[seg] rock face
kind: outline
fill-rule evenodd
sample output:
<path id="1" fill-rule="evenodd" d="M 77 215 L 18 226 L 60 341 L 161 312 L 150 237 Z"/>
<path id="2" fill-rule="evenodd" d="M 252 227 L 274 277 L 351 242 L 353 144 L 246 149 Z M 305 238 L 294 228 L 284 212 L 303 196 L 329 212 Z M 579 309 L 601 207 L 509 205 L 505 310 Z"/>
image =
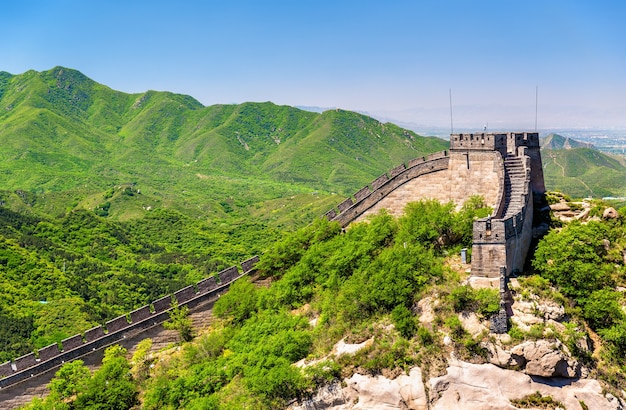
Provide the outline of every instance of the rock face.
<path id="1" fill-rule="evenodd" d="M 502 369 L 492 364 L 472 364 L 454 359 L 450 360 L 446 375 L 427 380 L 429 396 L 427 396 L 420 369 L 412 368 L 408 375 L 402 375 L 393 380 L 380 376 L 373 377 L 356 374 L 342 382 L 346 386 L 342 388 L 340 383 L 336 383 L 319 390 L 312 398 L 298 404 L 290 406 L 289 410 L 345 410 L 356 409 L 449 410 L 453 409 L 466 410 L 487 410 L 516 409 L 509 400 L 519 399 L 537 392 L 544 396 L 550 396 L 555 400 L 563 403 L 568 410 L 583 410 L 582 402 L 589 409 L 616 410 L 624 410 L 624 402 L 609 394 L 604 395 L 601 386 L 597 380 L 583 379 L 546 378 L 528 375 L 517 371 Z"/>
<path id="2" fill-rule="evenodd" d="M 614 219 L 618 217 L 619 215 L 617 211 L 613 208 L 611 207 L 609 207 L 605 209 L 603 213 L 603 218 L 606 219 Z"/>
<path id="3" fill-rule="evenodd" d="M 523 343 L 512 348 L 511 355 L 522 367 L 525 373 L 529 375 L 548 377 L 561 377 L 572 378 L 580 376 L 580 364 L 575 360 L 569 357 L 559 350 L 555 344 L 545 340 L 537 340 Z"/>
<path id="4" fill-rule="evenodd" d="M 321 389 L 310 399 L 306 400 L 299 404 L 290 406 L 289 410 L 317 410 L 326 409 L 330 410 L 367 409 L 382 409 L 425 410 L 429 408 L 424 385 L 422 381 L 422 374 L 420 369 L 416 367 L 411 369 L 408 375 L 402 375 L 394 379 L 378 376 L 374 377 L 357 374 L 343 381 L 347 385 L 343 389 L 339 383 L 332 384 Z"/>
<path id="5" fill-rule="evenodd" d="M 355 374 L 347 380 L 347 395 L 352 401 L 357 403 L 350 409 L 404 409 L 427 410 L 428 408 L 425 390 L 422 380 L 422 373 L 418 367 L 411 369 L 409 375 L 402 375 L 392 380 L 382 376 L 371 377 Z"/>
<path id="6" fill-rule="evenodd" d="M 513 399 L 519 399 L 525 396 L 539 392 L 544 396 L 551 396 L 554 400 L 562 402 L 567 409 L 582 409 L 581 401 L 590 409 L 622 409 L 623 404 L 615 397 L 602 395 L 602 388 L 598 381 L 589 379 L 539 379 L 516 371 L 502 369 L 490 364 L 472 364 L 455 360 L 451 360 L 445 376 L 430 379 L 429 387 L 431 405 L 430 409 L 437 410 L 461 409 L 466 410 L 484 410 L 517 409 L 509 401 Z"/>

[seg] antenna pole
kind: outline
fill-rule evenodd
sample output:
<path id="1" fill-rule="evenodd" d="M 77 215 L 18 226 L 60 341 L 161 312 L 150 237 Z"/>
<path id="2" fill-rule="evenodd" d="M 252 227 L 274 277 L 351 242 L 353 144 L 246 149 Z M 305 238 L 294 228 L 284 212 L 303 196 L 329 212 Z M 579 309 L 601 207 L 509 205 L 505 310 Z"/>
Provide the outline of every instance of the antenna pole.
<path id="1" fill-rule="evenodd" d="M 453 122 L 452 105 L 452 98 L 451 87 L 449 90 L 450 114 L 451 132 L 452 135 L 453 133 Z"/>
<path id="2" fill-rule="evenodd" d="M 535 122 L 535 132 L 537 132 L 537 122 L 538 104 L 538 84 L 536 87 L 536 99 Z"/>

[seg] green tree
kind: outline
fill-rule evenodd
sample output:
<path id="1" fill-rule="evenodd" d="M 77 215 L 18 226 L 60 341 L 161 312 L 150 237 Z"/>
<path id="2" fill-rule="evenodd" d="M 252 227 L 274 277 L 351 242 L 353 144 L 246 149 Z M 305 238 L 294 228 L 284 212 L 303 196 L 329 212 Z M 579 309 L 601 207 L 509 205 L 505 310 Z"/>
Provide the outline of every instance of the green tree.
<path id="1" fill-rule="evenodd" d="M 74 360 L 63 365 L 55 374 L 55 376 L 50 383 L 49 388 L 54 399 L 59 400 L 70 398 L 83 391 L 87 383 L 91 376 L 89 369 L 84 364 L 83 360 Z"/>
<path id="2" fill-rule="evenodd" d="M 607 226 L 598 222 L 590 222 L 584 225 L 577 222 L 573 222 L 560 231 L 550 231 L 539 243 L 532 264 L 535 270 L 550 280 L 553 284 L 557 284 L 566 295 L 579 299 L 587 298 L 591 293 L 612 284 L 611 274 L 612 270 L 611 266 L 605 263 L 605 258 L 608 254 L 604 241 L 609 235 Z"/>
<path id="3" fill-rule="evenodd" d="M 193 324 L 189 315 L 189 310 L 187 306 L 180 307 L 177 303 L 173 303 L 172 308 L 168 313 L 169 315 L 169 319 L 163 323 L 163 327 L 170 330 L 177 330 L 182 340 L 186 342 L 193 340 Z"/>
<path id="4" fill-rule="evenodd" d="M 615 324 L 626 319 L 620 304 L 622 297 L 621 293 L 608 289 L 602 289 L 592 292 L 584 302 L 583 309 L 583 316 L 589 323 L 593 329 L 609 328 Z"/>
<path id="5" fill-rule="evenodd" d="M 102 365 L 87 382 L 83 391 L 78 394 L 75 403 L 76 409 L 119 410 L 127 410 L 138 404 L 138 391 L 130 373 L 130 366 L 125 357 L 127 350 L 117 345 L 106 348 Z"/>

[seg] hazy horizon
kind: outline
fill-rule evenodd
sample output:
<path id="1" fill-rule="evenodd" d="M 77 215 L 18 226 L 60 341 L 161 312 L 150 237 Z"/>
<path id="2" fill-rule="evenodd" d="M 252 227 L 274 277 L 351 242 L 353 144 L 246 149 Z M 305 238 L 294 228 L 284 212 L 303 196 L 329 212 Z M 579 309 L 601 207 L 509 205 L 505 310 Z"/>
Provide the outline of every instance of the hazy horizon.
<path id="1" fill-rule="evenodd" d="M 0 52 L 0 69 L 17 75 L 31 69 L 43 71 L 58 65 L 77 69 L 96 81 L 117 90 L 133 93 L 154 89 L 191 95 L 206 105 L 252 101 L 271 101 L 279 105 L 337 107 L 405 123 L 445 128 L 450 126 L 450 88 L 455 128 L 535 129 L 535 93 L 538 86 L 537 128 L 626 128 L 626 48 L 623 44 L 626 28 L 621 22 L 626 12 L 626 3 L 611 0 L 597 4 L 579 1 L 526 2 L 400 1 L 382 5 L 372 1 L 316 2 L 254 1 L 217 2 L 183 1 L 173 3 L 160 0 L 95 4 L 66 0 L 50 1 L 36 0 L 4 4 L 0 22 L 0 33 L 5 40 Z"/>

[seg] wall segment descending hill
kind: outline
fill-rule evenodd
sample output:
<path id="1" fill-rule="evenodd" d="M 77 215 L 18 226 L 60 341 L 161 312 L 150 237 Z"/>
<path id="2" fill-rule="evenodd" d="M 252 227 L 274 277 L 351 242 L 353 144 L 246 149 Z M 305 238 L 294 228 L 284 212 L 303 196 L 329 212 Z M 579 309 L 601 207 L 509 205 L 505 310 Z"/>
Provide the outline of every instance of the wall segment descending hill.
<path id="1" fill-rule="evenodd" d="M 35 353 L 31 353 L 0 365 L 0 390 L 60 366 L 66 362 L 83 356 L 93 351 L 104 348 L 125 338 L 127 334 L 141 332 L 160 324 L 168 319 L 174 297 L 178 306 L 186 306 L 193 308 L 208 299 L 227 291 L 232 282 L 254 270 L 260 257 L 256 256 L 240 263 L 244 272 L 240 273 L 237 267 L 233 266 L 222 271 L 217 275 L 203 280 L 194 285 L 188 286 L 170 295 L 165 296 L 155 301 L 150 305 L 144 306 L 129 313 L 106 322 L 105 326 L 99 326 L 63 340 L 60 347 L 56 343 L 40 349 Z"/>
<path id="2" fill-rule="evenodd" d="M 425 199 L 433 199 L 443 202 L 453 201 L 460 208 L 472 195 L 480 195 L 493 210 L 492 216 L 474 222 L 472 254 L 472 276 L 498 277 L 501 267 L 506 267 L 507 272 L 521 271 L 532 239 L 535 202 L 542 204 L 545 192 L 538 137 L 538 133 L 481 133 L 477 134 L 451 134 L 450 150 L 413 160 L 399 166 L 384 174 L 327 213 L 326 218 L 338 222 L 344 227 L 355 221 L 361 221 L 383 209 L 398 217 L 409 202 Z"/>

